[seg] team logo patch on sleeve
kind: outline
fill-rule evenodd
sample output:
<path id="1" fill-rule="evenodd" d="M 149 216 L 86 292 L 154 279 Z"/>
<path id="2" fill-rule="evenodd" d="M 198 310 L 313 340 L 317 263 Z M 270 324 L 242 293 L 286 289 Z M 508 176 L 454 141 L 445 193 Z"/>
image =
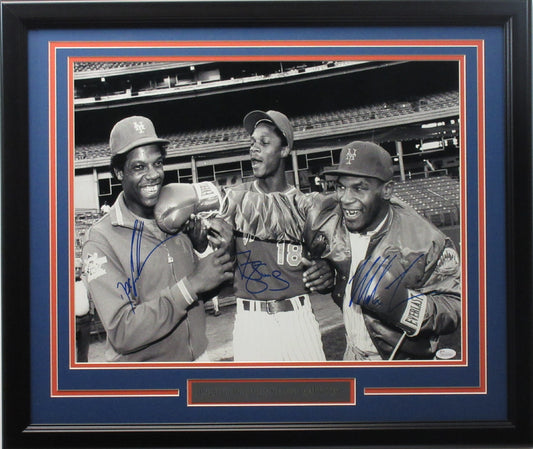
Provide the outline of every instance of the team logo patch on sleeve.
<path id="1" fill-rule="evenodd" d="M 99 257 L 97 253 L 93 253 L 88 255 L 85 261 L 85 272 L 87 276 L 87 281 L 90 282 L 107 273 L 103 266 L 107 262 L 107 258 L 105 256 Z"/>
<path id="2" fill-rule="evenodd" d="M 437 264 L 436 272 L 439 274 L 444 275 L 450 274 L 456 271 L 459 266 L 459 257 L 456 251 L 452 248 L 446 247 L 441 255 Z"/>

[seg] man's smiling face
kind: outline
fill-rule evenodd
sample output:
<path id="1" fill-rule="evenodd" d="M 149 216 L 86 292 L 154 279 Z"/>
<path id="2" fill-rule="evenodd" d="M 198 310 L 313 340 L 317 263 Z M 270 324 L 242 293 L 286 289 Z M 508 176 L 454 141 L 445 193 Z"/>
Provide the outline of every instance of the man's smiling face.
<path id="1" fill-rule="evenodd" d="M 163 155 L 159 145 L 155 144 L 136 147 L 128 153 L 123 170 L 116 172 L 117 178 L 121 181 L 126 204 L 131 211 L 137 215 L 144 218 L 153 218 L 153 209 L 159 197 L 164 178 L 163 161 Z"/>
<path id="2" fill-rule="evenodd" d="M 392 194 L 391 182 L 385 183 L 376 178 L 351 176 L 340 176 L 337 181 L 336 188 L 339 202 L 342 210 L 345 223 L 350 232 L 362 232 L 374 230 L 384 218 L 387 212 L 388 200 Z"/>

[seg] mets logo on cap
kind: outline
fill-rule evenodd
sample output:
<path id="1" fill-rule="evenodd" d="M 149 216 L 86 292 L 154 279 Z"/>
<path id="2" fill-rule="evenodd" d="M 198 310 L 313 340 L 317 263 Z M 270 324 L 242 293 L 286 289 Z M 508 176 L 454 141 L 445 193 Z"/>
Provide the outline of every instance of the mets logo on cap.
<path id="1" fill-rule="evenodd" d="M 355 148 L 347 148 L 346 154 L 345 157 L 345 162 L 347 165 L 351 165 L 351 162 L 356 158 L 357 154 L 357 149 Z"/>
<path id="2" fill-rule="evenodd" d="M 133 121 L 133 126 L 136 132 L 140 134 L 144 134 L 146 129 L 146 128 L 145 124 L 141 121 L 135 121 L 134 123 Z"/>

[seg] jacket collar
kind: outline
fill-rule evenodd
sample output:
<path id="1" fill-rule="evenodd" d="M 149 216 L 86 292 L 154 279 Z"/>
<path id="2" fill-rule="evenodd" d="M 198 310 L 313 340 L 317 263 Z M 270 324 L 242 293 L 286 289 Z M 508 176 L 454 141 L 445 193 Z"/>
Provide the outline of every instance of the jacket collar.
<path id="1" fill-rule="evenodd" d="M 109 213 L 112 226 L 117 226 L 139 231 L 141 229 L 139 223 L 136 227 L 134 222 L 143 222 L 142 228 L 144 233 L 160 240 L 164 240 L 170 235 L 159 229 L 155 220 L 156 219 L 148 219 L 140 217 L 133 213 L 127 206 L 124 200 L 123 192 L 121 192 L 117 198 Z"/>
<path id="2" fill-rule="evenodd" d="M 371 238 L 372 240 L 381 238 L 382 236 L 388 232 L 391 226 L 393 218 L 393 209 L 390 203 L 389 203 L 388 207 L 388 211 L 383 223 L 380 226 L 377 231 L 371 234 Z"/>
<path id="3" fill-rule="evenodd" d="M 119 226 L 128 228 L 133 229 L 135 228 L 135 221 L 151 221 L 148 219 L 144 219 L 134 214 L 127 206 L 124 200 L 124 193 L 120 192 L 119 196 L 111 208 L 109 214 L 110 214 L 111 224 L 114 226 Z"/>

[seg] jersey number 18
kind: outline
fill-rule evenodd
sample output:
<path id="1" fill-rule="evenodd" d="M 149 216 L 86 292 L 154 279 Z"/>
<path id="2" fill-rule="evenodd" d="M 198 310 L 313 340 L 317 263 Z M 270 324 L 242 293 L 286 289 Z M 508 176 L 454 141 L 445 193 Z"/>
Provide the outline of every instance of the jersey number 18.
<path id="1" fill-rule="evenodd" d="M 277 264 L 281 266 L 285 264 L 285 260 L 288 265 L 294 267 L 298 266 L 301 262 L 302 254 L 302 246 L 300 245 L 283 242 L 277 242 Z"/>

